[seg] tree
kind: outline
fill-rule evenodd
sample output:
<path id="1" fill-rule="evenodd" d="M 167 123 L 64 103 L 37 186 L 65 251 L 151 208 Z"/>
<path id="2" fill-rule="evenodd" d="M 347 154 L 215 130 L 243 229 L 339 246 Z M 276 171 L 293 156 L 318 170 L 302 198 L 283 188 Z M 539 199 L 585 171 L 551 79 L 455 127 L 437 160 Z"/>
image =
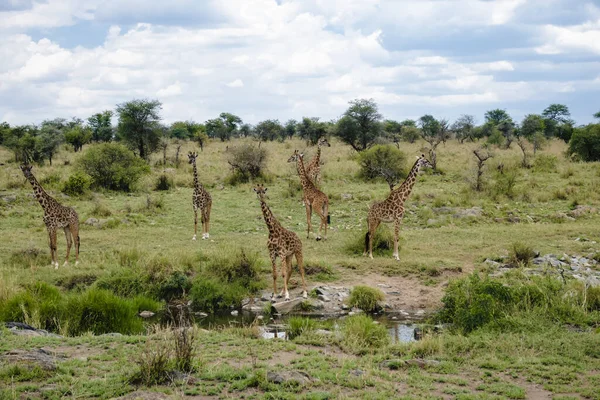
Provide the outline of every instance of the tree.
<path id="1" fill-rule="evenodd" d="M 119 121 L 117 130 L 119 138 L 125 142 L 131 148 L 137 150 L 139 156 L 143 159 L 147 159 L 151 153 L 156 150 L 159 142 L 160 134 L 160 117 L 159 112 L 162 107 L 161 101 L 156 100 L 137 99 L 117 105 L 117 112 L 119 116 Z"/>
<path id="2" fill-rule="evenodd" d="M 209 137 L 214 138 L 219 138 L 221 141 L 230 140 L 233 135 L 237 130 L 238 126 L 242 124 L 241 118 L 233 114 L 229 113 L 221 113 L 219 118 L 211 119 L 206 122 L 206 131 Z"/>
<path id="3" fill-rule="evenodd" d="M 83 145 L 89 143 L 92 137 L 92 130 L 88 127 L 78 126 L 74 126 L 66 131 L 64 135 L 65 141 L 71 145 L 72 145 L 75 152 L 82 150 Z"/>
<path id="4" fill-rule="evenodd" d="M 255 130 L 257 138 L 261 141 L 272 141 L 278 139 L 284 139 L 284 128 L 278 120 L 266 120 L 262 121 L 256 125 Z"/>
<path id="5" fill-rule="evenodd" d="M 308 142 L 312 145 L 315 145 L 321 137 L 327 135 L 327 124 L 323 122 L 319 121 L 318 117 L 311 118 L 303 117 L 302 121 L 298 123 L 296 128 L 298 133 L 300 137 Z"/>
<path id="6" fill-rule="evenodd" d="M 92 136 L 91 140 L 95 142 L 108 142 L 112 140 L 114 134 L 111 122 L 111 119 L 113 115 L 113 111 L 107 110 L 100 113 L 95 114 L 88 118 L 87 122 L 91 130 Z"/>
<path id="7" fill-rule="evenodd" d="M 359 163 L 361 166 L 360 176 L 364 179 L 369 180 L 380 178 L 387 182 L 391 191 L 396 184 L 407 175 L 406 166 L 406 157 L 404 153 L 391 145 L 376 145 L 359 154 Z"/>
<path id="8" fill-rule="evenodd" d="M 382 130 L 381 122 L 382 116 L 378 111 L 377 105 L 373 99 L 357 99 L 349 102 L 350 106 L 345 112 L 343 117 L 338 121 L 335 133 L 344 143 L 348 144 L 355 150 L 359 152 L 365 150 L 373 145 L 377 137 L 381 134 Z"/>
<path id="9" fill-rule="evenodd" d="M 248 137 L 252 135 L 253 135 L 254 131 L 253 127 L 249 124 L 245 123 L 246 124 L 242 124 L 239 128 L 239 133 L 241 137 Z"/>
<path id="10" fill-rule="evenodd" d="M 475 129 L 476 121 L 474 116 L 472 115 L 463 114 L 454 122 L 451 128 L 457 138 L 461 144 L 466 140 L 473 141 L 475 140 Z"/>
<path id="11" fill-rule="evenodd" d="M 504 121 L 508 120 L 512 121 L 512 119 L 509 114 L 505 110 L 501 109 L 492 109 L 494 110 L 490 110 L 485 113 L 485 121 L 491 123 L 495 126 L 497 126 Z"/>
<path id="12" fill-rule="evenodd" d="M 521 124 L 521 127 L 519 131 L 519 135 L 526 138 L 533 143 L 534 151 L 534 155 L 536 154 L 537 150 L 541 148 L 544 140 L 545 120 L 541 115 L 533 114 L 527 114 Z M 523 147 L 519 144 L 519 145 L 523 151 Z"/>
<path id="13" fill-rule="evenodd" d="M 569 149 L 568 151 L 571 156 L 575 156 L 586 162 L 595 161 L 600 161 L 600 124 L 589 124 L 587 126 L 575 129 L 569 144 Z"/>
<path id="14" fill-rule="evenodd" d="M 10 125 L 6 122 L 2 122 L 0 125 L 0 144 L 1 146 L 4 142 L 5 138 L 7 138 L 10 133 Z"/>
<path id="15" fill-rule="evenodd" d="M 473 151 L 473 153 L 477 160 L 477 168 L 475 188 L 476 191 L 481 191 L 483 187 L 482 177 L 483 173 L 484 164 L 489 158 L 494 157 L 489 152 L 482 149 L 477 149 Z"/>
<path id="16" fill-rule="evenodd" d="M 545 133 L 546 137 L 560 137 L 568 141 L 572 132 L 572 128 L 573 122 L 570 118 L 570 112 L 567 106 L 562 104 L 551 104 L 541 113 L 545 121 Z M 565 131 L 569 133 L 567 135 Z"/>
<path id="17" fill-rule="evenodd" d="M 593 115 L 594 117 L 595 118 L 600 119 L 600 111 L 598 112 Z"/>
<path id="18" fill-rule="evenodd" d="M 295 119 L 291 119 L 286 122 L 284 126 L 285 134 L 290 139 L 295 135 L 297 131 L 297 127 L 298 123 Z"/>
<path id="19" fill-rule="evenodd" d="M 447 120 L 437 120 L 432 116 L 427 114 L 418 119 L 421 126 L 421 136 L 429 145 L 429 151 L 430 161 L 434 170 L 437 170 L 437 158 L 436 149 L 440 143 L 448 137 L 449 128 Z"/>

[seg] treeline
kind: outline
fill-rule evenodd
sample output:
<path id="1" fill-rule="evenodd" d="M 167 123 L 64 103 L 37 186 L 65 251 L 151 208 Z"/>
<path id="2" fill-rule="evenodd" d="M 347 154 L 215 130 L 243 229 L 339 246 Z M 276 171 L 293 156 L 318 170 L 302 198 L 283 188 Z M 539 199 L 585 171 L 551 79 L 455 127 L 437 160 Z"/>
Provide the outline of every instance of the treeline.
<path id="1" fill-rule="evenodd" d="M 570 152 L 586 161 L 600 160 L 600 123 L 577 127 L 566 104 L 551 104 L 539 114 L 528 114 L 518 123 L 504 109 L 493 109 L 485 113 L 483 122 L 479 125 L 476 116 L 465 114 L 453 122 L 427 114 L 416 120 L 409 119 L 398 121 L 383 118 L 376 103 L 370 99 L 357 99 L 349 102 L 349 107 L 338 120 L 322 121 L 317 117 L 304 117 L 299 121 L 291 119 L 283 123 L 276 119 L 264 120 L 255 125 L 244 123 L 240 116 L 224 112 L 216 118 L 200 123 L 192 121 L 177 121 L 168 126 L 162 123 L 160 113 L 163 104 L 156 100 L 136 99 L 116 106 L 115 112 L 108 110 L 90 116 L 87 120 L 58 118 L 44 121 L 39 125 L 10 126 L 7 122 L 0 124 L 0 143 L 14 152 L 16 161 L 50 162 L 61 144 L 66 143 L 72 146 L 75 152 L 80 151 L 84 145 L 93 142 L 121 141 L 143 159 L 161 148 L 165 149 L 170 140 L 195 140 L 203 148 L 209 138 L 227 141 L 237 137 L 252 137 L 259 141 L 282 141 L 297 136 L 314 145 L 321 136 L 335 136 L 360 153 L 378 143 L 414 142 L 422 138 L 428 143 L 429 155 L 435 166 L 436 149 L 439 144 L 451 139 L 461 141 L 479 141 L 508 148 L 515 142 L 523 149 L 526 142 L 532 145 L 534 153 L 550 138 L 559 138 L 570 144 Z M 600 111 L 593 116 L 600 118 Z M 113 116 L 117 121 L 113 126 Z"/>

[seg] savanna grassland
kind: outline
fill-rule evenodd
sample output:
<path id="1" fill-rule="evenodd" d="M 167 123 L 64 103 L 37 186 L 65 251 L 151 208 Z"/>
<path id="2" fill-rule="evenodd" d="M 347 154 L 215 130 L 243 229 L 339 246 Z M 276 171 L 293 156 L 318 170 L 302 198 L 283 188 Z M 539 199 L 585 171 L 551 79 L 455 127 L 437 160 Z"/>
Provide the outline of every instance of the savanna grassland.
<path id="1" fill-rule="evenodd" d="M 306 218 L 295 166 L 286 161 L 296 148 L 312 156 L 316 149 L 299 140 L 261 143 L 269 151 L 264 183 L 268 187 L 269 205 L 284 227 L 294 230 L 303 241 L 305 263 L 327 273 L 308 275 L 309 289 L 320 283 L 348 286 L 383 283 L 401 284 L 399 306 L 406 309 L 425 309 L 432 313 L 444 305 L 447 316 L 467 315 L 470 322 L 409 344 L 391 344 L 378 326 L 366 318 L 326 336 L 316 332 L 321 323 L 308 323 L 292 341 L 259 339 L 256 325 L 207 331 L 196 329 L 191 372 L 182 379 L 152 380 L 137 379 L 143 356 L 175 345 L 174 332 L 140 322 L 122 329 L 123 336 L 107 335 L 84 324 L 78 327 L 68 318 L 43 321 L 43 310 L 23 312 L 34 300 L 11 302 L 23 321 L 66 337 L 23 337 L 0 331 L 0 350 L 45 348 L 59 357 L 56 370 L 31 369 L 0 359 L 0 398 L 116 397 L 129 394 L 182 397 L 259 398 L 449 398 L 472 399 L 503 398 L 600 398 L 600 374 L 599 293 L 574 281 L 542 282 L 522 274 L 523 263 L 507 278 L 497 278 L 498 286 L 476 283 L 458 286 L 476 271 L 482 278 L 496 270 L 483 260 L 510 256 L 517 244 L 545 254 L 598 256 L 600 235 L 600 164 L 572 162 L 563 156 L 567 145 L 555 139 L 535 156 L 532 168 L 521 168 L 521 149 L 493 149 L 483 173 L 483 191 L 474 191 L 476 143 L 460 144 L 453 140 L 438 147 L 438 172 L 424 171 L 415 183 L 401 230 L 400 261 L 392 260 L 391 249 L 376 250 L 374 261 L 361 256 L 369 203 L 385 198 L 390 189 L 385 182 L 365 182 L 359 179 L 356 154 L 337 140 L 323 150 L 322 189 L 330 198 L 331 228 L 326 242 L 306 239 Z M 33 173 L 52 196 L 77 210 L 80 220 L 81 253 L 79 265 L 62 266 L 66 246 L 63 234 L 58 236 L 59 270 L 52 269 L 42 211 L 10 152 L 0 147 L 0 270 L 0 305 L 6 310 L 11 300 L 43 292 L 30 289 L 41 282 L 56 291 L 46 297 L 70 310 L 94 297 L 88 291 L 100 289 L 125 300 L 142 294 L 133 307 L 137 312 L 146 307 L 162 308 L 166 299 L 198 295 L 193 286 L 205 278 L 218 285 L 227 285 L 212 275 L 244 251 L 259 273 L 251 278 L 254 290 L 268 289 L 271 273 L 266 245 L 267 231 L 251 183 L 228 184 L 227 150 L 244 140 L 225 142 L 211 141 L 201 152 L 193 142 L 181 147 L 179 166 L 174 165 L 175 146 L 168 147 L 168 166 L 161 165 L 162 153 L 151 157 L 152 173 L 144 177 L 132 193 L 100 191 L 66 198 L 59 189 L 77 167 L 79 154 L 63 148 L 50 165 L 34 166 Z M 210 239 L 193 242 L 192 173 L 185 154 L 197 150 L 199 179 L 213 196 Z M 277 384 L 267 378 L 269 371 L 305 371 L 308 381 Z M 399 144 L 408 157 L 407 170 L 422 150 L 423 142 Z M 166 174 L 173 186 L 167 191 L 153 191 L 160 174 Z M 455 312 L 460 299 L 480 299 L 481 303 L 467 301 L 466 314 Z M 496 294 L 501 292 L 515 301 L 499 303 Z M 586 212 L 571 216 L 576 206 L 588 206 Z M 528 305 L 516 301 L 520 293 L 527 293 Z M 505 287 L 525 288 L 523 292 L 503 292 Z M 96 226 L 83 224 L 91 217 L 99 220 Z M 380 226 L 381 236 L 389 238 L 390 230 Z M 297 285 L 299 274 L 295 269 L 291 281 Z M 319 219 L 313 214 L 313 232 Z M 292 298 L 302 290 L 294 286 Z"/>

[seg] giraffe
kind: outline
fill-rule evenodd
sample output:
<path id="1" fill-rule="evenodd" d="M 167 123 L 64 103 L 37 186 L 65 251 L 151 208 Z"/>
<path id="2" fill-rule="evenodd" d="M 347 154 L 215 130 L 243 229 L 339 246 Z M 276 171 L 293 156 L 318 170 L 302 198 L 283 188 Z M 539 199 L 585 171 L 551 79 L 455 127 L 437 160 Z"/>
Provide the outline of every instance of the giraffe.
<path id="1" fill-rule="evenodd" d="M 324 231 L 323 239 L 327 240 L 327 228 L 330 221 L 330 217 L 328 213 L 329 201 L 327 196 L 317 188 L 307 175 L 304 164 L 303 158 L 303 154 L 295 150 L 294 154 L 288 159 L 288 162 L 292 162 L 296 161 L 296 166 L 303 190 L 303 201 L 306 207 L 307 221 L 307 238 L 310 238 L 311 228 L 311 219 L 313 210 L 318 214 L 321 220 L 321 223 L 319 227 L 319 232 L 316 238 L 317 242 L 321 240 L 321 232 Z"/>
<path id="2" fill-rule="evenodd" d="M 75 240 L 76 261 L 75 265 L 78 265 L 79 261 L 80 238 L 79 235 L 79 222 L 78 215 L 73 208 L 64 206 L 45 192 L 31 171 L 32 165 L 21 165 L 20 168 L 25 176 L 32 186 L 37 199 L 44 211 L 44 215 L 43 219 L 48 231 L 49 237 L 51 256 L 51 264 L 57 270 L 59 266 L 57 259 L 57 229 L 63 228 L 66 237 L 67 245 L 66 259 L 63 266 L 67 266 L 73 239 Z"/>
<path id="3" fill-rule="evenodd" d="M 406 179 L 399 187 L 392 191 L 384 201 L 374 203 L 370 208 L 368 213 L 367 220 L 368 230 L 365 236 L 365 249 L 363 255 L 368 255 L 371 259 L 373 258 L 372 251 L 374 235 L 377 228 L 381 222 L 394 222 L 394 248 L 393 255 L 394 259 L 399 260 L 398 249 L 398 243 L 399 229 L 405 212 L 404 203 L 409 196 L 416 181 L 416 178 L 420 168 L 425 167 L 433 168 L 432 164 L 422 154 L 417 160 L 408 175 Z"/>
<path id="4" fill-rule="evenodd" d="M 331 146 L 325 137 L 321 137 L 316 145 L 318 146 L 316 154 L 311 161 L 307 164 L 306 169 L 307 174 L 313 183 L 318 184 L 320 183 L 321 176 L 320 172 L 321 164 L 320 158 L 321 154 L 321 147 L 325 146 L 329 147 Z"/>
<path id="5" fill-rule="evenodd" d="M 269 256 L 272 262 L 273 286 L 272 301 L 274 301 L 277 292 L 276 281 L 277 277 L 276 262 L 278 256 L 281 261 L 281 267 L 284 284 L 284 288 L 278 296 L 284 295 L 287 302 L 289 299 L 288 284 L 292 269 L 292 259 L 295 255 L 301 274 L 303 289 L 302 296 L 307 299 L 307 293 L 304 272 L 302 248 L 302 243 L 298 236 L 293 232 L 282 227 L 282 226 L 272 213 L 265 201 L 265 194 L 267 190 L 264 186 L 259 184 L 254 189 L 260 202 L 262 213 L 269 232 L 268 239 L 268 244 Z"/>
<path id="6" fill-rule="evenodd" d="M 198 179 L 196 161 L 198 154 L 197 152 L 189 152 L 188 157 L 189 163 L 193 165 L 194 189 L 192 200 L 193 200 L 194 218 L 194 234 L 192 240 L 196 240 L 197 234 L 198 210 L 201 212 L 202 236 L 203 240 L 209 238 L 210 215 L 212 204 L 212 200 L 210 195 L 199 182 Z"/>

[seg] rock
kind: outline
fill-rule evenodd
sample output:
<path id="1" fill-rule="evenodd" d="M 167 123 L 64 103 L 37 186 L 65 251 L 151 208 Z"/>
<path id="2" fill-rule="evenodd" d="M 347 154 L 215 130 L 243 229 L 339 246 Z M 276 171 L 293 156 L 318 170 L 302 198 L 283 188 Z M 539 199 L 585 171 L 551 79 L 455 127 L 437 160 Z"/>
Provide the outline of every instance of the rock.
<path id="1" fill-rule="evenodd" d="M 8 196 L 3 196 L 2 199 L 3 200 L 7 203 L 9 203 L 13 202 L 17 200 L 17 196 L 15 195 L 6 195 Z"/>
<path id="2" fill-rule="evenodd" d="M 421 328 L 417 327 L 415 329 L 414 327 L 413 336 L 416 341 L 417 339 L 417 341 L 422 339 L 423 337 L 423 332 Z"/>
<path id="3" fill-rule="evenodd" d="M 265 319 L 264 318 L 264 316 L 262 315 L 258 315 L 256 318 L 256 319 L 261 320 Z"/>
<path id="4" fill-rule="evenodd" d="M 99 220 L 95 218 L 91 217 L 93 218 L 89 218 L 83 223 L 86 225 L 92 226 L 96 226 L 99 222 Z"/>
<path id="5" fill-rule="evenodd" d="M 232 312 L 231 310 L 231 315 L 234 316 L 238 316 L 239 312 L 237 310 L 233 310 Z"/>
<path id="6" fill-rule="evenodd" d="M 359 377 L 364 375 L 366 373 L 363 370 L 359 369 L 352 369 L 354 370 L 350 370 L 349 372 L 351 375 Z"/>
<path id="7" fill-rule="evenodd" d="M 345 304 L 341 304 L 343 305 L 341 306 L 342 310 L 347 310 L 351 308 L 347 305 Z"/>
<path id="8" fill-rule="evenodd" d="M 584 215 L 596 213 L 597 211 L 596 209 L 590 206 L 584 205 L 577 205 L 575 208 L 567 213 L 570 217 L 574 218 L 578 218 Z"/>
<path id="9" fill-rule="evenodd" d="M 14 335 L 21 336 L 35 337 L 36 336 L 45 336 L 40 332 L 36 330 L 22 330 L 14 328 L 10 329 L 10 330 Z"/>
<path id="10" fill-rule="evenodd" d="M 314 331 L 316 332 L 314 333 L 318 334 L 328 336 L 333 334 L 333 332 L 328 330 L 322 329 L 318 329 Z"/>
<path id="11" fill-rule="evenodd" d="M 380 361 L 379 367 L 382 368 L 387 368 L 393 370 L 397 370 L 406 365 L 406 361 L 399 359 L 388 359 L 390 360 L 385 360 L 381 362 Z"/>
<path id="12" fill-rule="evenodd" d="M 208 314 L 203 312 L 195 312 L 194 315 L 199 318 L 204 318 L 208 316 Z"/>
<path id="13" fill-rule="evenodd" d="M 22 363 L 32 365 L 36 365 L 45 370 L 51 371 L 56 369 L 56 357 L 50 352 L 41 348 L 40 349 L 28 351 L 29 350 L 21 350 L 17 349 L 8 351 L 3 357 L 10 363 Z"/>
<path id="14" fill-rule="evenodd" d="M 430 226 L 433 225 L 434 225 L 438 223 L 438 220 L 434 219 L 431 219 L 431 218 L 427 220 L 426 224 Z"/>
<path id="15" fill-rule="evenodd" d="M 436 360 L 418 359 L 413 359 L 406 361 L 406 365 L 417 366 L 420 368 L 424 368 L 430 366 L 437 366 L 441 364 L 441 362 Z"/>
<path id="16" fill-rule="evenodd" d="M 507 219 L 508 222 L 513 223 L 520 223 L 521 221 L 522 220 L 518 217 L 514 216 L 509 216 Z"/>
<path id="17" fill-rule="evenodd" d="M 276 311 L 279 315 L 280 314 L 284 315 L 289 313 L 299 306 L 302 302 L 307 300 L 301 297 L 300 298 L 296 298 L 288 301 L 281 301 L 278 303 L 273 303 L 272 306 Z"/>
<path id="18" fill-rule="evenodd" d="M 351 200 L 353 197 L 353 195 L 348 193 L 345 193 L 341 194 L 341 199 L 344 200 Z"/>
<path id="19" fill-rule="evenodd" d="M 318 295 L 318 299 L 324 302 L 330 302 L 331 300 L 328 296 L 324 295 Z"/>
<path id="20" fill-rule="evenodd" d="M 483 212 L 482 208 L 480 207 L 472 207 L 474 208 L 460 210 L 452 216 L 455 218 L 479 217 L 481 217 Z"/>
<path id="21" fill-rule="evenodd" d="M 492 267 L 494 267 L 498 268 L 502 266 L 502 264 L 496 261 L 490 259 L 486 259 L 485 258 L 484 263 L 490 265 Z"/>
<path id="22" fill-rule="evenodd" d="M 441 206 L 443 207 L 436 207 L 432 208 L 432 211 L 437 214 L 450 213 L 454 212 L 454 208 L 445 206 Z"/>
<path id="23" fill-rule="evenodd" d="M 319 287 L 315 288 L 316 295 L 326 295 L 326 296 L 330 294 L 329 292 L 329 288 L 325 287 Z"/>
<path id="24" fill-rule="evenodd" d="M 277 384 L 290 383 L 294 383 L 299 385 L 303 385 L 307 384 L 311 382 L 310 376 L 306 373 L 302 371 L 278 371 L 280 372 L 269 371 L 267 374 L 267 381 Z"/>
<path id="25" fill-rule="evenodd" d="M 154 316 L 155 314 L 154 312 L 150 311 L 143 311 L 138 314 L 138 315 L 143 318 L 150 318 Z"/>

